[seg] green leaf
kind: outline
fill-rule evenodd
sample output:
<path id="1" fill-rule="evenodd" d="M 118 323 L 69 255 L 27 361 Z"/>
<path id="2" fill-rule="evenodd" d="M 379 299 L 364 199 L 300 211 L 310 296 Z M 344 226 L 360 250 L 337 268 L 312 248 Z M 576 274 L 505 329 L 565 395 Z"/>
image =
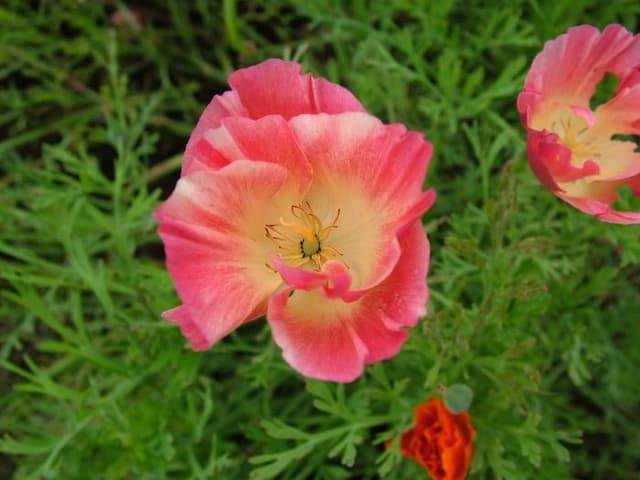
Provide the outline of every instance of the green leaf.
<path id="1" fill-rule="evenodd" d="M 261 425 L 270 437 L 278 439 L 305 440 L 311 436 L 303 431 L 287 425 L 279 420 L 275 419 L 273 420 L 262 420 Z"/>

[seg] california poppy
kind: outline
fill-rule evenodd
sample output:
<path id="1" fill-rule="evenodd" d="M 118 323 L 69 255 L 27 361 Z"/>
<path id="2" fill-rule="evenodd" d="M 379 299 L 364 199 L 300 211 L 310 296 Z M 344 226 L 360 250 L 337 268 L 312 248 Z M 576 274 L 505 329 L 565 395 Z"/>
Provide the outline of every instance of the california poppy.
<path id="1" fill-rule="evenodd" d="M 474 451 L 473 440 L 475 436 L 475 431 L 471 423 L 469 412 L 454 415 L 447 410 L 442 400 L 436 397 L 430 397 L 428 401 L 417 406 L 415 410 L 415 426 L 402 434 L 400 447 L 403 454 L 417 462 L 426 469 L 434 480 L 464 480 L 469 470 Z"/>
<path id="2" fill-rule="evenodd" d="M 386 125 L 367 113 L 351 93 L 339 85 L 301 73 L 300 65 L 275 59 L 234 72 L 229 79 L 232 90 L 213 98 L 199 120 L 187 144 L 181 176 L 171 196 L 155 212 L 166 253 L 168 268 L 183 305 L 163 313 L 164 317 L 178 325 L 195 350 L 205 350 L 244 323 L 266 314 L 275 342 L 282 348 L 284 359 L 305 376 L 341 382 L 352 381 L 362 373 L 364 365 L 397 355 L 411 328 L 424 313 L 428 292 L 426 281 L 430 249 L 420 218 L 436 199 L 434 190 L 421 190 L 433 147 L 418 132 L 409 132 L 400 124 Z"/>
<path id="3" fill-rule="evenodd" d="M 608 25 L 602 32 L 589 25 L 580 25 L 546 43 L 543 50 L 536 56 L 525 80 L 524 90 L 518 95 L 517 107 L 527 131 L 527 154 L 532 169 L 543 185 L 556 195 L 576 208 L 607 222 L 628 224 L 640 222 L 640 212 L 616 211 L 611 205 L 618 200 L 618 188 L 627 187 L 640 199 L 640 155 L 635 142 L 623 136 L 640 135 L 640 35 L 634 35 L 619 25 Z M 591 103 L 597 87 L 607 72 L 619 80 L 613 97 L 593 110 Z"/>

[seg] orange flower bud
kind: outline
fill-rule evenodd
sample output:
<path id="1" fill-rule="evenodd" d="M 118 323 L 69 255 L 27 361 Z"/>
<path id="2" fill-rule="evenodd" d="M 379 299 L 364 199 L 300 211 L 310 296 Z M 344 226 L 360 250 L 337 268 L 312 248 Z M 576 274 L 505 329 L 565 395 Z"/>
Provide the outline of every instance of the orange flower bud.
<path id="1" fill-rule="evenodd" d="M 475 431 L 471 423 L 469 413 L 453 414 L 447 410 L 442 400 L 432 396 L 428 401 L 417 406 L 415 410 L 415 426 L 402 434 L 401 443 L 401 452 L 406 456 L 416 461 L 425 468 L 435 480 L 463 480 L 469 470 L 474 451 L 473 442 Z"/>

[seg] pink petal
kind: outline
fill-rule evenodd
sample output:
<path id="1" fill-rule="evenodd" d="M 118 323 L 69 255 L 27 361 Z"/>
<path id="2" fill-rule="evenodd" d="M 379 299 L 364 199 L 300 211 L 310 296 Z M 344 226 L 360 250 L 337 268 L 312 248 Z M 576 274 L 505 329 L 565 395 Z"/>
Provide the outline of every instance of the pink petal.
<path id="1" fill-rule="evenodd" d="M 153 215 L 160 221 L 159 233 L 164 242 L 168 268 L 184 306 L 165 313 L 166 317 L 179 324 L 195 350 L 207 348 L 239 326 L 243 322 L 260 314 L 268 297 L 281 283 L 280 278 L 264 265 L 272 246 L 264 236 L 264 219 L 273 213 L 272 199 L 286 182 L 287 174 L 283 167 L 274 164 L 239 160 L 218 171 L 207 170 L 181 178 L 171 196 Z"/>
<path id="2" fill-rule="evenodd" d="M 519 93 L 516 104 L 518 113 L 519 112 L 522 125 L 526 127 L 532 125 L 532 117 L 535 112 L 535 107 L 538 107 L 542 100 L 542 95 L 540 92 L 526 89 Z"/>
<path id="3" fill-rule="evenodd" d="M 414 326 L 420 316 L 424 315 L 428 292 L 425 280 L 429 262 L 429 245 L 421 223 L 415 220 L 400 237 L 399 242 L 402 254 L 394 270 L 382 283 L 355 302 L 350 303 L 328 298 L 318 290 L 300 291 L 285 290 L 274 295 L 269 304 L 267 317 L 272 329 L 274 340 L 282 348 L 285 360 L 304 375 L 309 377 L 340 382 L 351 382 L 361 375 L 364 363 L 376 362 L 396 355 L 407 337 L 406 327 Z"/>
<path id="4" fill-rule="evenodd" d="M 236 116 L 243 117 L 249 116 L 241 102 L 237 92 L 232 91 L 228 91 L 223 94 L 214 96 L 209 105 L 205 108 L 192 133 L 187 144 L 184 156 L 182 173 L 183 171 L 183 175 L 195 160 L 203 160 L 203 152 L 199 150 L 198 145 L 203 136 L 206 131 L 219 127 L 223 118 Z M 206 162 L 206 156 L 204 156 L 204 161 Z"/>
<path id="5" fill-rule="evenodd" d="M 397 208 L 407 208 L 405 204 L 415 202 L 415 194 L 420 193 L 433 149 L 431 144 L 425 140 L 422 134 L 415 132 L 407 132 L 405 128 L 399 125 L 384 125 L 375 117 L 362 113 L 346 113 L 339 115 L 304 115 L 291 120 L 292 127 L 315 172 L 314 181 L 330 182 L 331 178 L 344 176 L 357 181 L 359 185 L 366 184 L 372 195 L 385 200 L 400 197 Z"/>
<path id="6" fill-rule="evenodd" d="M 190 314 L 190 309 L 182 305 L 161 313 L 162 317 L 171 322 L 179 326 L 182 334 L 189 342 L 193 350 L 200 351 L 208 349 L 211 345 L 205 332 L 199 322 L 193 320 Z"/>
<path id="7" fill-rule="evenodd" d="M 636 224 L 640 223 L 640 212 L 624 212 L 612 209 L 611 209 L 609 204 L 592 199 L 584 198 L 577 198 L 562 196 L 563 199 L 576 208 L 586 213 L 594 215 L 599 219 L 608 223 L 623 224 Z"/>
<path id="8" fill-rule="evenodd" d="M 553 192 L 560 190 L 547 164 L 547 156 L 558 157 L 567 153 L 563 153 L 566 148 L 558 144 L 558 136 L 552 133 L 542 132 L 528 128 L 527 133 L 527 156 L 531 167 L 538 180 L 548 189 Z M 558 150 L 554 155 L 553 151 L 549 156 L 549 149 L 552 147 L 543 147 L 543 145 L 557 145 Z M 568 156 L 572 155 L 569 151 Z"/>
<path id="9" fill-rule="evenodd" d="M 394 267 L 400 254 L 396 236 L 403 228 L 421 216 L 432 204 L 435 198 L 435 191 L 422 192 L 422 186 L 433 147 L 420 134 L 408 132 L 400 125 L 385 126 L 374 117 L 363 113 L 346 113 L 337 115 L 301 115 L 289 121 L 314 170 L 314 180 L 306 200 L 327 217 L 340 208 L 340 224 L 331 237 L 331 243 L 340 251 L 351 272 L 354 288 L 362 294 L 382 281 Z"/>
<path id="10" fill-rule="evenodd" d="M 364 360 L 369 364 L 397 355 L 407 336 L 406 327 L 414 327 L 420 317 L 426 314 L 426 305 L 428 298 L 428 291 L 426 280 L 430 257 L 429 243 L 420 221 L 415 221 L 403 234 L 400 239 L 402 254 L 396 267 L 386 280 L 362 299 L 362 314 L 354 319 L 354 328 L 356 333 L 367 347 L 368 353 Z M 382 321 L 374 322 L 369 320 L 376 317 Z"/>
<path id="11" fill-rule="evenodd" d="M 572 151 L 560 143 L 556 134 L 529 129 L 527 137 L 527 153 L 532 169 L 541 182 L 552 191 L 558 191 L 557 183 L 568 182 L 599 174 L 601 169 L 598 164 L 591 160 L 587 160 L 579 167 L 574 166 L 572 162 Z"/>
<path id="12" fill-rule="evenodd" d="M 288 285 L 294 289 L 301 290 L 312 290 L 320 287 L 326 283 L 328 279 L 326 274 L 322 273 L 289 266 L 277 255 L 272 255 L 271 258 L 272 264 L 281 276 L 283 281 Z"/>
<path id="13" fill-rule="evenodd" d="M 229 164 L 230 160 L 218 152 L 205 137 L 200 137 L 189 146 L 188 154 L 184 153 L 181 175 L 186 175 L 203 170 L 218 170 Z"/>
<path id="14" fill-rule="evenodd" d="M 345 265 L 341 261 L 327 261 L 323 266 L 322 271 L 327 275 L 328 279 L 326 283 L 322 288 L 323 293 L 329 298 L 335 299 L 338 298 L 343 298 L 348 291 L 351 285 L 351 276 Z"/>
<path id="15" fill-rule="evenodd" d="M 640 223 L 640 212 L 625 212 L 614 210 L 610 210 L 605 213 L 597 216 L 601 220 L 609 223 L 620 224 L 636 224 Z"/>
<path id="16" fill-rule="evenodd" d="M 321 78 L 317 79 L 308 74 L 303 75 L 299 64 L 275 59 L 271 59 L 257 65 L 238 70 L 229 77 L 229 83 L 233 90 L 215 96 L 202 114 L 187 144 L 183 164 L 183 174 L 187 172 L 194 161 L 203 161 L 213 167 L 217 166 L 216 162 L 209 162 L 198 145 L 208 130 L 219 128 L 223 119 L 231 117 L 249 117 L 255 119 L 274 114 L 288 119 L 294 116 L 305 113 L 338 113 L 350 111 L 365 111 L 361 104 L 347 89 Z"/>
<path id="17" fill-rule="evenodd" d="M 545 100 L 560 99 L 566 104 L 588 107 L 590 99 L 595 92 L 596 86 L 606 72 L 611 72 L 620 77 L 626 76 L 630 66 L 635 65 L 640 54 L 640 39 L 634 36 L 620 25 L 608 25 L 602 33 L 590 25 L 582 25 L 568 29 L 567 33 L 547 42 L 542 52 L 537 55 L 525 80 L 525 92 L 539 92 Z M 523 103 L 521 109 L 527 108 Z"/>
<path id="18" fill-rule="evenodd" d="M 619 181 L 597 181 L 582 185 L 580 190 L 574 189 L 575 191 L 568 193 L 559 194 L 560 197 L 576 208 L 584 212 L 595 216 L 599 219 L 606 222 L 620 224 L 635 224 L 640 223 L 640 212 L 626 212 L 615 210 L 610 206 L 618 199 L 617 190 L 620 186 L 624 185 L 631 187 L 636 197 L 640 198 L 640 174 L 635 177 Z M 574 196 L 578 192 L 581 196 Z"/>
<path id="19" fill-rule="evenodd" d="M 363 359 L 368 354 L 355 335 L 349 321 L 350 311 L 341 300 L 329 300 L 317 290 L 309 291 L 293 291 L 289 289 L 277 293 L 271 297 L 267 315 L 275 342 L 283 349 L 283 357 L 292 367 L 307 377 L 338 382 L 351 382 L 363 373 Z"/>
<path id="20" fill-rule="evenodd" d="M 343 298 L 348 294 L 351 283 L 351 276 L 348 269 L 342 262 L 335 260 L 330 260 L 324 263 L 320 272 L 307 270 L 289 266 L 277 255 L 273 255 L 271 258 L 273 266 L 280 274 L 284 282 L 291 287 L 297 290 L 310 290 L 321 288 L 324 294 L 329 298 Z"/>
<path id="21" fill-rule="evenodd" d="M 271 59 L 257 65 L 236 71 L 229 78 L 229 83 L 238 94 L 250 117 L 255 119 L 272 114 L 282 115 L 286 120 L 304 113 L 338 113 L 350 111 L 365 111 L 356 98 L 345 88 L 322 79 L 315 79 L 309 74 L 303 75 L 299 64 L 275 59 Z"/>
<path id="22" fill-rule="evenodd" d="M 204 134 L 203 139 L 211 145 L 213 150 L 230 162 L 242 159 L 269 162 L 285 167 L 288 173 L 288 186 L 295 191 L 295 195 L 298 199 L 307 191 L 313 176 L 313 171 L 304 153 L 300 148 L 288 122 L 278 115 L 270 115 L 257 120 L 245 118 L 231 117 L 223 120 L 220 128 L 210 130 Z"/>
<path id="23" fill-rule="evenodd" d="M 638 81 L 635 85 L 620 89 L 616 95 L 606 103 L 600 106 L 596 112 L 596 125 L 593 129 L 600 135 L 609 137 L 615 134 L 634 135 L 640 135 L 640 73 L 638 73 Z"/>

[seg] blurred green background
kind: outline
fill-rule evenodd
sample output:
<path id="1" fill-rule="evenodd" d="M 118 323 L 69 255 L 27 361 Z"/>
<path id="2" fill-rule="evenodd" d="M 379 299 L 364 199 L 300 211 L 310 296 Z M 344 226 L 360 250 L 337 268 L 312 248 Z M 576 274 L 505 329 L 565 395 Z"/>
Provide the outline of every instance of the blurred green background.
<path id="1" fill-rule="evenodd" d="M 475 1 L 165 1 L 145 2 L 4 0 L 0 12 L 0 479 L 261 479 L 426 478 L 425 471 L 382 444 L 411 425 L 414 406 L 435 393 L 437 384 L 467 383 L 476 393 L 470 412 L 478 434 L 470 479 L 635 479 L 640 468 L 640 393 L 637 367 L 640 362 L 640 229 L 604 224 L 569 207 L 539 186 L 528 166 L 515 101 L 531 61 L 545 42 L 577 23 L 603 26 L 616 21 L 637 32 L 640 6 L 636 0 L 609 2 L 555 0 Z M 173 189 L 188 135 L 211 95 L 225 91 L 229 72 L 271 57 L 300 61 L 306 70 L 344 85 L 384 122 L 401 122 L 425 135 L 436 147 L 426 184 L 438 190 L 437 205 L 423 218 L 432 243 L 429 310 L 397 358 L 369 367 L 362 378 L 348 386 L 305 380 L 283 361 L 264 320 L 247 325 L 205 353 L 192 353 L 176 327 L 161 319 L 159 313 L 178 304 L 150 213 Z"/>

